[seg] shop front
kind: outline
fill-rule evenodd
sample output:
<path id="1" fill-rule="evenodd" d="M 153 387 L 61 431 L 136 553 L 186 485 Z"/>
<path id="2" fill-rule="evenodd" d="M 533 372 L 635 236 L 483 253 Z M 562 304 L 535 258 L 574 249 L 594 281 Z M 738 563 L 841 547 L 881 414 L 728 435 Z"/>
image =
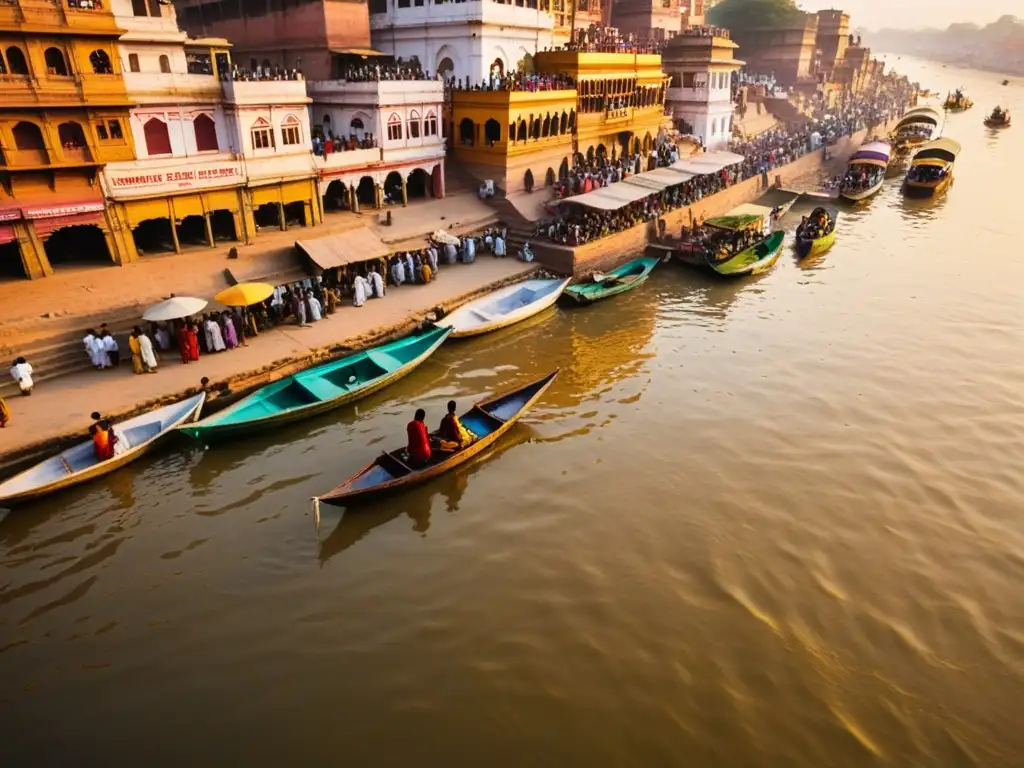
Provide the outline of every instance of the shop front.
<path id="1" fill-rule="evenodd" d="M 148 163 L 133 163 L 131 168 L 108 166 L 104 172 L 104 185 L 111 204 L 111 218 L 116 237 L 123 245 L 127 260 L 158 253 L 178 253 L 193 247 L 215 247 L 226 242 L 249 243 L 255 230 L 251 217 L 246 212 L 244 189 L 245 178 L 241 164 L 233 162 L 211 162 L 158 166 Z"/>
<path id="2" fill-rule="evenodd" d="M 293 226 L 310 227 L 322 223 L 322 212 L 319 206 L 319 197 L 316 180 L 310 176 L 297 179 L 266 181 L 251 180 L 249 192 L 256 229 L 275 229 L 286 230 Z"/>

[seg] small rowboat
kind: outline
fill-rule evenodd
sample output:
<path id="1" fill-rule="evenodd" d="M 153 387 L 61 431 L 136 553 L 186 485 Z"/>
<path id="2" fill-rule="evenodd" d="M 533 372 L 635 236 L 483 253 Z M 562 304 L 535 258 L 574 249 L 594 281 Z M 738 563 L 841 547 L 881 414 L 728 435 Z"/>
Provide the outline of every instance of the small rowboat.
<path id="1" fill-rule="evenodd" d="M 452 338 L 460 338 L 478 335 L 503 328 L 527 319 L 554 305 L 571 280 L 548 279 L 532 279 L 500 289 L 464 305 L 437 322 L 438 327 L 449 327 L 453 329 Z"/>
<path id="2" fill-rule="evenodd" d="M 459 417 L 463 426 L 478 437 L 468 446 L 453 453 L 443 453 L 435 449 L 432 460 L 425 467 L 411 468 L 406 448 L 384 452 L 372 463 L 326 494 L 314 500 L 314 510 L 318 509 L 319 502 L 337 506 L 342 506 L 355 500 L 422 483 L 450 471 L 480 454 L 502 437 L 525 412 L 542 396 L 558 375 L 558 370 L 512 391 L 476 403 L 468 412 Z"/>
<path id="3" fill-rule="evenodd" d="M 818 237 L 805 236 L 803 230 L 798 227 L 796 234 L 796 247 L 799 258 L 813 257 L 827 252 L 833 245 L 835 241 L 839 212 L 834 206 L 820 206 L 813 210 L 807 221 L 811 225 L 823 214 L 828 216 L 828 224 L 826 234 Z"/>
<path id="4" fill-rule="evenodd" d="M 594 275 L 594 282 L 584 283 L 567 287 L 564 294 L 581 304 L 589 304 L 627 291 L 637 287 L 646 281 L 650 273 L 659 262 L 657 258 L 642 257 L 633 260 L 603 275 Z"/>
<path id="5" fill-rule="evenodd" d="M 784 230 L 773 232 L 770 236 L 723 262 L 711 265 L 714 271 L 723 276 L 734 277 L 760 274 L 769 270 L 778 261 L 785 236 Z"/>
<path id="6" fill-rule="evenodd" d="M 197 423 L 181 427 L 181 431 L 195 438 L 205 440 L 234 437 L 310 417 L 366 397 L 408 374 L 428 358 L 452 332 L 447 328 L 435 328 L 423 334 L 411 336 L 297 373 L 263 387 L 229 407 Z"/>
<path id="7" fill-rule="evenodd" d="M 181 425 L 197 418 L 207 395 L 202 393 L 188 399 L 113 425 L 115 430 L 128 446 L 128 451 L 104 461 L 97 461 L 92 440 L 87 440 L 40 463 L 0 484 L 0 506 L 24 502 L 108 474 L 141 457 L 161 438 Z"/>

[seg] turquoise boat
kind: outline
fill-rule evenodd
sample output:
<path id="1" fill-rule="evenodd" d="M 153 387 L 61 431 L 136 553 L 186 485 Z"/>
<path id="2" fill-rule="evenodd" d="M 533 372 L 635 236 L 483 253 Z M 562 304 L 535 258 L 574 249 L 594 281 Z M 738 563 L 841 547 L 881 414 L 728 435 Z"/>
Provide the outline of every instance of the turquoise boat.
<path id="1" fill-rule="evenodd" d="M 370 395 L 408 374 L 428 358 L 451 333 L 451 328 L 435 328 L 422 334 L 411 336 L 297 373 L 265 386 L 229 407 L 201 421 L 179 427 L 180 431 L 195 438 L 209 442 L 215 440 L 263 431 L 268 428 L 314 416 Z"/>
<path id="2" fill-rule="evenodd" d="M 604 275 L 595 275 L 593 282 L 587 282 L 568 287 L 564 293 L 580 304 L 589 304 L 633 289 L 645 282 L 651 272 L 659 262 L 658 258 L 642 257 L 628 262 Z"/>

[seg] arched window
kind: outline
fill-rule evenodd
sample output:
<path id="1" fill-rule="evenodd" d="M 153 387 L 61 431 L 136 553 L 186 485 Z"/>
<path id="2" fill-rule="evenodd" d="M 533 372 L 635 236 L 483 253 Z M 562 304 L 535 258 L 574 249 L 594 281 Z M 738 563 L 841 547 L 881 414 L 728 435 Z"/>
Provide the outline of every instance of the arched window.
<path id="1" fill-rule="evenodd" d="M 530 129 L 531 137 L 536 140 L 540 138 L 541 121 L 538 119 L 531 121 L 531 131 Z"/>
<path id="2" fill-rule="evenodd" d="M 401 119 L 397 113 L 393 113 L 388 117 L 387 130 L 388 140 L 394 141 L 397 140 L 401 140 L 403 136 Z"/>
<path id="3" fill-rule="evenodd" d="M 251 135 L 252 145 L 254 149 L 269 149 L 275 147 L 273 132 L 268 121 L 262 118 L 260 118 L 255 121 L 251 130 Z"/>
<path id="4" fill-rule="evenodd" d="M 130 53 L 128 59 L 129 57 L 129 68 L 131 72 L 136 73 L 140 72 L 140 68 L 139 59 L 138 55 L 134 53 Z"/>
<path id="5" fill-rule="evenodd" d="M 501 141 L 501 127 L 499 122 L 493 118 L 487 120 L 484 127 L 485 143 L 488 146 L 492 146 Z"/>
<path id="6" fill-rule="evenodd" d="M 96 74 L 112 74 L 113 71 L 110 59 L 105 50 L 97 49 L 92 52 L 89 57 L 90 62 L 93 69 Z"/>
<path id="7" fill-rule="evenodd" d="M 461 143 L 464 145 L 473 146 L 475 139 L 475 126 L 472 120 L 468 117 L 461 120 L 459 127 L 459 135 Z"/>
<path id="8" fill-rule="evenodd" d="M 78 149 L 86 147 L 86 142 L 83 129 L 79 123 L 71 121 L 62 123 L 58 127 L 58 134 L 59 140 L 63 148 L 68 149 Z"/>
<path id="9" fill-rule="evenodd" d="M 424 122 L 424 135 L 428 137 L 437 135 L 437 118 L 434 112 L 428 112 Z"/>
<path id="10" fill-rule="evenodd" d="M 409 138 L 416 139 L 420 137 L 420 113 L 416 110 L 411 110 L 408 119 L 408 127 L 407 134 Z"/>
<path id="11" fill-rule="evenodd" d="M 527 141 L 528 135 L 528 130 L 526 121 L 520 121 L 518 126 L 516 138 L 517 142 L 523 142 Z"/>
<path id="12" fill-rule="evenodd" d="M 62 51 L 55 47 L 45 49 L 44 58 L 49 75 L 65 76 L 69 75 L 67 62 Z"/>
<path id="13" fill-rule="evenodd" d="M 193 121 L 193 125 L 197 151 L 215 151 L 219 150 L 219 146 L 217 136 L 215 123 L 213 119 L 204 113 L 197 115 Z"/>
<path id="14" fill-rule="evenodd" d="M 504 61 L 499 57 L 494 60 L 491 66 L 491 73 L 496 74 L 501 78 L 504 74 Z"/>
<path id="15" fill-rule="evenodd" d="M 301 123 L 294 115 L 288 115 L 282 123 L 282 139 L 283 145 L 296 145 L 300 144 L 302 140 Z"/>
<path id="16" fill-rule="evenodd" d="M 152 117 L 143 124 L 144 135 L 147 153 L 149 155 L 164 155 L 172 153 L 167 124 L 162 120 L 156 117 Z"/>
<path id="17" fill-rule="evenodd" d="M 551 132 L 551 122 L 550 115 L 546 115 L 542 123 L 541 131 L 541 135 L 545 137 L 549 136 Z"/>
<path id="18" fill-rule="evenodd" d="M 159 60 L 160 73 L 171 73 L 171 68 L 169 58 L 167 55 L 160 55 Z"/>
<path id="19" fill-rule="evenodd" d="M 570 131 L 575 130 L 576 118 L 576 114 L 575 110 L 571 110 L 569 114 L 568 123 L 568 127 Z"/>
<path id="20" fill-rule="evenodd" d="M 454 76 L 454 72 L 455 68 L 452 59 L 449 57 L 445 57 L 437 64 L 437 73 L 445 79 L 449 79 Z"/>
<path id="21" fill-rule="evenodd" d="M 563 111 L 560 122 L 560 133 L 566 133 L 568 126 L 568 117 L 567 113 Z"/>
<path id="22" fill-rule="evenodd" d="M 23 51 L 18 46 L 9 46 L 6 51 L 7 62 L 10 73 L 14 75 L 29 75 L 29 70 L 28 65 Z"/>
<path id="23" fill-rule="evenodd" d="M 2 54 L 0 54 L 0 75 L 7 74 L 7 69 L 6 64 L 3 58 Z"/>
<path id="24" fill-rule="evenodd" d="M 360 118 L 356 117 L 357 118 L 353 118 L 350 124 L 350 130 L 352 134 L 358 134 L 356 133 L 364 131 L 364 123 Z"/>
<path id="25" fill-rule="evenodd" d="M 15 140 L 15 145 L 18 150 L 41 150 L 46 149 L 41 130 L 36 124 L 27 121 L 23 121 L 16 124 L 12 132 Z"/>

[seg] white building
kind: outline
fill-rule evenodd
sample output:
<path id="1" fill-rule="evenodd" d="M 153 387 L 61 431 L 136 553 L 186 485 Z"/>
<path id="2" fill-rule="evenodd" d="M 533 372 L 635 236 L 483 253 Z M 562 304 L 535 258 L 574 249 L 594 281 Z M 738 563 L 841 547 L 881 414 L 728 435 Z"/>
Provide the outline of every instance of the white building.
<path id="1" fill-rule="evenodd" d="M 475 83 L 482 81 L 496 68 L 503 72 L 514 70 L 524 57 L 565 42 L 567 38 L 564 29 L 556 28 L 553 13 L 538 7 L 529 7 L 524 0 L 505 3 L 494 0 L 473 0 L 469 2 L 438 2 L 430 0 L 380 0 L 370 4 L 370 20 L 372 40 L 376 49 L 404 59 L 417 57 L 423 69 L 432 75 L 440 73 L 447 77 L 466 78 Z"/>
<path id="2" fill-rule="evenodd" d="M 734 54 L 738 46 L 728 38 L 728 31 L 704 27 L 686 31 L 671 40 L 663 54 L 663 66 L 671 78 L 667 96 L 667 104 L 672 111 L 675 127 L 683 133 L 699 138 L 708 150 L 726 148 L 732 134 L 734 107 L 731 88 L 732 74 L 743 66 L 744 62 L 735 59 Z"/>
<path id="3" fill-rule="evenodd" d="M 215 246 L 218 240 L 249 242 L 260 226 L 286 226 L 289 221 L 309 225 L 320 221 L 312 160 L 305 83 L 301 81 L 232 82 L 229 44 L 222 39 L 189 40 L 178 27 L 173 4 L 112 0 L 112 9 L 123 34 L 119 43 L 127 95 L 135 102 L 129 121 L 136 161 L 107 164 L 101 178 L 109 202 L 114 233 L 130 252 L 178 251 L 190 245 Z"/>
<path id="4" fill-rule="evenodd" d="M 315 156 L 321 193 L 326 208 L 348 208 L 358 210 L 359 204 L 381 206 L 384 194 L 394 202 L 407 202 L 409 197 L 439 198 L 444 196 L 444 167 L 445 145 L 442 136 L 443 84 L 435 80 L 417 80 L 356 82 L 331 80 L 308 82 L 308 92 L 312 99 L 313 126 L 324 139 L 331 138 L 331 150 Z M 369 137 L 375 147 L 337 150 L 351 141 L 365 143 Z"/>

